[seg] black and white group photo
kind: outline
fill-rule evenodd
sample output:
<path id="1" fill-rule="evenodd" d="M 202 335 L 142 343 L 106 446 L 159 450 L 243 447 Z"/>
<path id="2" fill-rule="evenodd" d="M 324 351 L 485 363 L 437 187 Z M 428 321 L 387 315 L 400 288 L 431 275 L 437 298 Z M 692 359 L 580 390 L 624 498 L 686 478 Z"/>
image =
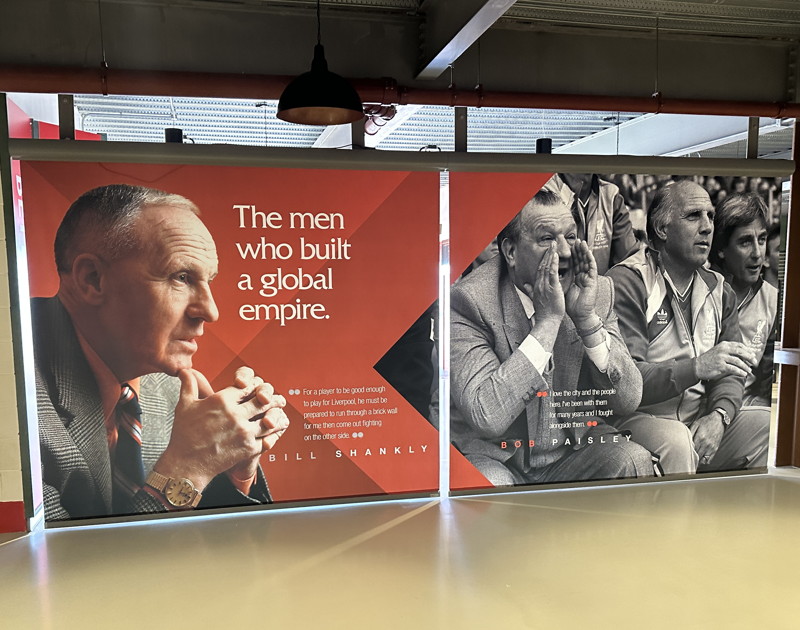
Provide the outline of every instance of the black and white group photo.
<path id="1" fill-rule="evenodd" d="M 752 177 L 615 175 L 558 173 L 536 192 L 450 288 L 450 422 L 452 443 L 491 484 L 501 486 L 675 475 L 767 468 L 773 377 L 773 350 L 778 322 L 781 179 Z"/>

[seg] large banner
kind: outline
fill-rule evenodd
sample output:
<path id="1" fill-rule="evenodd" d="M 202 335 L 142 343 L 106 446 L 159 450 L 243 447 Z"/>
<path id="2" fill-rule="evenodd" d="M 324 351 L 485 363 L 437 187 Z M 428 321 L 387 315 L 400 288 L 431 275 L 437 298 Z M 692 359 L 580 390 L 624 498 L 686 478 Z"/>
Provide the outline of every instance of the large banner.
<path id="1" fill-rule="evenodd" d="M 428 420 L 434 382 L 433 306 L 437 297 L 439 180 L 436 173 L 123 164 L 23 162 L 22 167 L 46 514 L 49 521 L 183 509 L 431 492 L 438 490 L 438 434 Z M 141 413 L 117 402 L 121 384 L 130 384 L 122 402 L 138 402 Z M 145 470 L 128 463 L 139 456 Z"/>
<path id="2" fill-rule="evenodd" d="M 45 512 L 48 522 L 170 511 L 437 492 L 440 416 L 450 416 L 450 489 L 458 490 L 685 475 L 766 468 L 777 307 L 780 180 L 753 177 L 613 175 L 558 173 L 450 173 L 450 309 L 442 314 L 451 336 L 441 350 L 436 344 L 439 178 L 436 173 L 170 165 L 22 162 L 22 171 Z M 441 352 L 449 355 L 450 401 L 439 400 L 437 366 Z"/>
<path id="3" fill-rule="evenodd" d="M 453 490 L 704 473 L 766 468 L 773 373 L 772 353 L 778 301 L 777 249 L 779 244 L 780 180 L 760 178 L 704 176 L 682 177 L 636 175 L 452 173 L 451 180 L 450 390 L 451 486 Z"/>

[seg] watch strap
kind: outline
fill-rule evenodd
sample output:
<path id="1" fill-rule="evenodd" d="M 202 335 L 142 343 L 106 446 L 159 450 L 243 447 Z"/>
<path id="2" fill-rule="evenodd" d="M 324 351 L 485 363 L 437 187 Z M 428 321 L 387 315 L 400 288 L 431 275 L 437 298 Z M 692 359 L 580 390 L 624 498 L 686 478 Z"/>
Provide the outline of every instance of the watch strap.
<path id="1" fill-rule="evenodd" d="M 170 478 L 155 471 L 151 471 L 146 480 L 145 479 L 145 484 L 150 486 L 156 490 L 163 493 L 166 486 L 170 479 Z"/>
<path id="2" fill-rule="evenodd" d="M 726 410 L 720 407 L 714 408 L 714 411 L 719 413 L 722 419 L 723 424 L 727 427 L 730 425 L 731 419 L 729 415 Z"/>

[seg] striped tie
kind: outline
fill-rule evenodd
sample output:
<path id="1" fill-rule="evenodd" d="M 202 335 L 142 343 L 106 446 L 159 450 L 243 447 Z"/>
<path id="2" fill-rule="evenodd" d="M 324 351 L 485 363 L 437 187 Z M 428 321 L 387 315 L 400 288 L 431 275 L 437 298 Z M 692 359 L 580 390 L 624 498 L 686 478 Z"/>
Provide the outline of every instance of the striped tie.
<path id="1" fill-rule="evenodd" d="M 113 507 L 114 513 L 132 513 L 132 497 L 141 487 L 145 480 L 141 451 L 142 434 L 141 411 L 137 395 L 127 383 L 122 385 L 122 389 L 119 401 L 116 408 L 117 417 L 118 437 L 113 464 L 113 476 L 114 480 L 113 497 Z"/>

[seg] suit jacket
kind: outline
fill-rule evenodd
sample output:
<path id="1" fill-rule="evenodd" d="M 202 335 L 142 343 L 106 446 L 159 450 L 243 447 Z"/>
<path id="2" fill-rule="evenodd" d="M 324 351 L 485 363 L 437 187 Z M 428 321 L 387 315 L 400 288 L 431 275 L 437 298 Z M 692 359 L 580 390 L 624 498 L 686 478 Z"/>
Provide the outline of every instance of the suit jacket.
<path id="1" fill-rule="evenodd" d="M 453 442 L 463 454 L 487 456 L 525 470 L 550 465 L 581 445 L 587 427 L 573 428 L 570 422 L 555 417 L 555 412 L 572 411 L 572 407 L 554 407 L 553 402 L 588 398 L 579 392 L 586 389 L 615 390 L 614 394 L 593 397 L 606 400 L 607 404 L 596 409 L 617 416 L 633 412 L 639 406 L 642 390 L 642 379 L 621 338 L 613 308 L 613 285 L 606 277 L 598 276 L 598 293 L 595 311 L 602 320 L 610 342 L 609 364 L 605 373 L 600 372 L 586 356 L 583 344 L 570 318 L 565 314 L 553 348 L 553 359 L 543 375 L 538 372 L 519 347 L 531 330 L 531 325 L 499 254 L 452 287 L 451 296 L 451 432 Z M 586 418 L 597 418 L 597 410 L 586 409 Z M 548 397 L 536 396 L 539 391 L 548 391 Z M 568 392 L 570 396 L 558 397 L 560 392 Z M 519 447 L 514 447 L 514 440 L 520 440 Z M 570 424 L 569 428 L 555 425 Z"/>
<path id="2" fill-rule="evenodd" d="M 70 317 L 58 298 L 33 298 L 32 315 L 37 403 L 42 467 L 45 516 L 48 521 L 112 515 L 112 472 L 101 398 L 95 378 L 78 342 Z M 178 379 L 162 374 L 149 374 L 141 377 L 139 399 L 142 410 L 142 458 L 147 475 L 168 444 L 180 388 Z M 271 500 L 263 474 L 259 470 L 259 479 L 248 497 L 233 487 L 224 475 L 217 476 L 204 491 L 199 507 L 216 507 L 267 502 Z M 147 492 L 139 491 L 134 497 L 134 512 L 164 512 L 166 508 Z"/>

